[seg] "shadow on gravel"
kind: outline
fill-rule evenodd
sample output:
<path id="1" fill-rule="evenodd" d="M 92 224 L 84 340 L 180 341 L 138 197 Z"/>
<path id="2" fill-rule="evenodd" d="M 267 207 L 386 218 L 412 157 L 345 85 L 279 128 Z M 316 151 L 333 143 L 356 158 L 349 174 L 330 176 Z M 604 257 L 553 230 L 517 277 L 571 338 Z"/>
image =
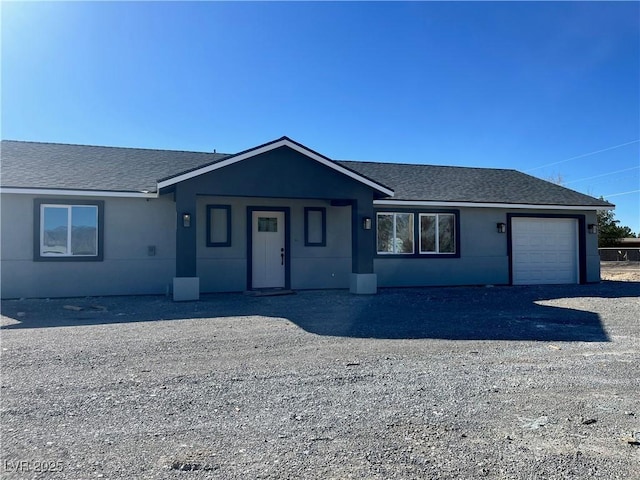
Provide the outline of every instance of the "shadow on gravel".
<path id="1" fill-rule="evenodd" d="M 631 282 L 604 282 L 596 285 L 507 287 L 472 287 L 381 289 L 377 296 L 357 296 L 341 290 L 325 291 L 302 291 L 292 296 L 255 297 L 238 294 L 204 294 L 199 302 L 175 303 L 163 296 L 99 297 L 57 299 L 9 300 L 2 301 L 2 314 L 11 319 L 2 326 L 3 330 L 15 329 L 97 325 L 139 322 L 246 316 L 266 316 L 286 319 L 307 332 L 319 335 L 362 338 L 398 339 L 509 340 L 605 342 L 609 340 L 598 313 L 592 311 L 537 305 L 537 301 L 588 297 L 609 298 L 637 297 L 640 293 L 640 284 Z"/>

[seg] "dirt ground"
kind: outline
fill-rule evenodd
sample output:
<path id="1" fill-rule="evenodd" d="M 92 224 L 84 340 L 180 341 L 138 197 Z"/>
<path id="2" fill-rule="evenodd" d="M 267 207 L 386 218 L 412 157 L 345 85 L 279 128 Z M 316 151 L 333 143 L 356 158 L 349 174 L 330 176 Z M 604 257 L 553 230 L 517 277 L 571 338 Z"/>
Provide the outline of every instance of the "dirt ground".
<path id="1" fill-rule="evenodd" d="M 426 479 L 443 480 L 640 479 L 640 424 L 638 356 L 640 349 L 640 283 L 606 281 L 599 284 L 527 287 L 383 289 L 375 296 L 354 296 L 345 291 L 302 291 L 289 296 L 253 297 L 240 294 L 205 295 L 199 302 L 176 303 L 162 296 L 24 300 L 3 301 L 0 322 L 2 372 L 0 386 L 1 479 L 250 479 Z"/>
<path id="2" fill-rule="evenodd" d="M 640 262 L 601 262 L 601 276 L 602 280 L 621 281 L 640 282 Z"/>

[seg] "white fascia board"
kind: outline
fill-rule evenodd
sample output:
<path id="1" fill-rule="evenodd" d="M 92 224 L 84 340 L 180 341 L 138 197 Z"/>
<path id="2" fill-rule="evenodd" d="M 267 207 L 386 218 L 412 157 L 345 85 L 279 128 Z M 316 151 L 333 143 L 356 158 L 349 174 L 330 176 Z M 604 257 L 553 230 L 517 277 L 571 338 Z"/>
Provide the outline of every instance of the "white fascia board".
<path id="1" fill-rule="evenodd" d="M 374 205 L 384 206 L 427 207 L 460 207 L 483 208 L 520 209 L 557 210 L 606 210 L 616 208 L 614 207 L 574 205 L 547 205 L 525 204 L 499 203 L 463 202 L 423 201 L 383 200 L 374 200 Z"/>
<path id="2" fill-rule="evenodd" d="M 107 191 L 93 191 L 85 190 L 30 188 L 0 187 L 0 193 L 24 194 L 41 195 L 72 196 L 99 197 L 141 198 L 158 198 L 158 193 L 144 192 Z"/>
<path id="3" fill-rule="evenodd" d="M 281 147 L 286 146 L 316 161 L 374 189 L 389 196 L 394 196 L 394 191 L 387 188 L 337 164 L 326 158 L 297 144 L 285 139 L 254 149 L 202 168 L 162 181 L 158 183 L 158 189 L 164 188 L 175 184 L 210 172 L 267 152 Z"/>

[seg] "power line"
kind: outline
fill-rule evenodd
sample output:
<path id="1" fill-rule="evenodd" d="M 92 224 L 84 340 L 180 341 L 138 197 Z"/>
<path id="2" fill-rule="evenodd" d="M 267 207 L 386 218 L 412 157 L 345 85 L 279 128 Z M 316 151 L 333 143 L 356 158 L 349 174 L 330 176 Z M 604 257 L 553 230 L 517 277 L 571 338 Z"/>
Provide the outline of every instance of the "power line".
<path id="1" fill-rule="evenodd" d="M 592 176 L 570 181 L 569 182 L 565 182 L 565 186 L 567 184 L 576 183 L 582 181 L 594 179 L 599 178 L 606 176 L 624 172 L 632 170 L 640 169 L 640 166 L 636 166 L 638 167 L 633 167 L 603 174 Z"/>
<path id="2" fill-rule="evenodd" d="M 602 196 L 606 199 L 612 197 L 625 195 L 629 194 L 636 193 L 640 192 L 640 188 L 639 190 L 636 190 L 625 192 L 618 193 Z"/>
<path id="3" fill-rule="evenodd" d="M 577 159 L 582 158 L 593 155 L 625 146 L 636 143 L 640 142 L 640 138 L 632 141 L 610 147 L 592 152 L 576 156 L 563 160 L 551 163 L 530 169 L 525 171 L 528 172 L 555 165 Z"/>

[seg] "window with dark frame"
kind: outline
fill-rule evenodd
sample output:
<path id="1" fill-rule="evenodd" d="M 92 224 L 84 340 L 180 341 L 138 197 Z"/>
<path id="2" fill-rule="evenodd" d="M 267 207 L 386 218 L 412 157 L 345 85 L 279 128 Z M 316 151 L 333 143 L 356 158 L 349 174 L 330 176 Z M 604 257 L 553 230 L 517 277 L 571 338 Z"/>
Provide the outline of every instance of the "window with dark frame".
<path id="1" fill-rule="evenodd" d="M 326 208 L 322 207 L 305 207 L 304 212 L 305 246 L 313 246 L 322 247 L 326 246 Z"/>
<path id="2" fill-rule="evenodd" d="M 448 213 L 419 213 L 420 225 L 420 254 L 455 254 L 455 215 Z"/>
<path id="3" fill-rule="evenodd" d="M 226 247 L 231 246 L 231 205 L 207 205 L 206 213 L 207 247 Z"/>
<path id="4" fill-rule="evenodd" d="M 103 213 L 104 201 L 67 201 L 36 199 L 34 203 L 34 261 L 103 261 L 102 243 Z"/>
<path id="5" fill-rule="evenodd" d="M 378 256 L 405 256 L 415 258 L 434 258 L 459 257 L 459 242 L 457 230 L 459 229 L 459 211 L 417 211 L 380 211 L 376 212 L 376 251 Z"/>
<path id="6" fill-rule="evenodd" d="M 379 212 L 377 215 L 377 253 L 382 255 L 389 254 L 414 254 L 414 214 L 402 212 Z"/>

